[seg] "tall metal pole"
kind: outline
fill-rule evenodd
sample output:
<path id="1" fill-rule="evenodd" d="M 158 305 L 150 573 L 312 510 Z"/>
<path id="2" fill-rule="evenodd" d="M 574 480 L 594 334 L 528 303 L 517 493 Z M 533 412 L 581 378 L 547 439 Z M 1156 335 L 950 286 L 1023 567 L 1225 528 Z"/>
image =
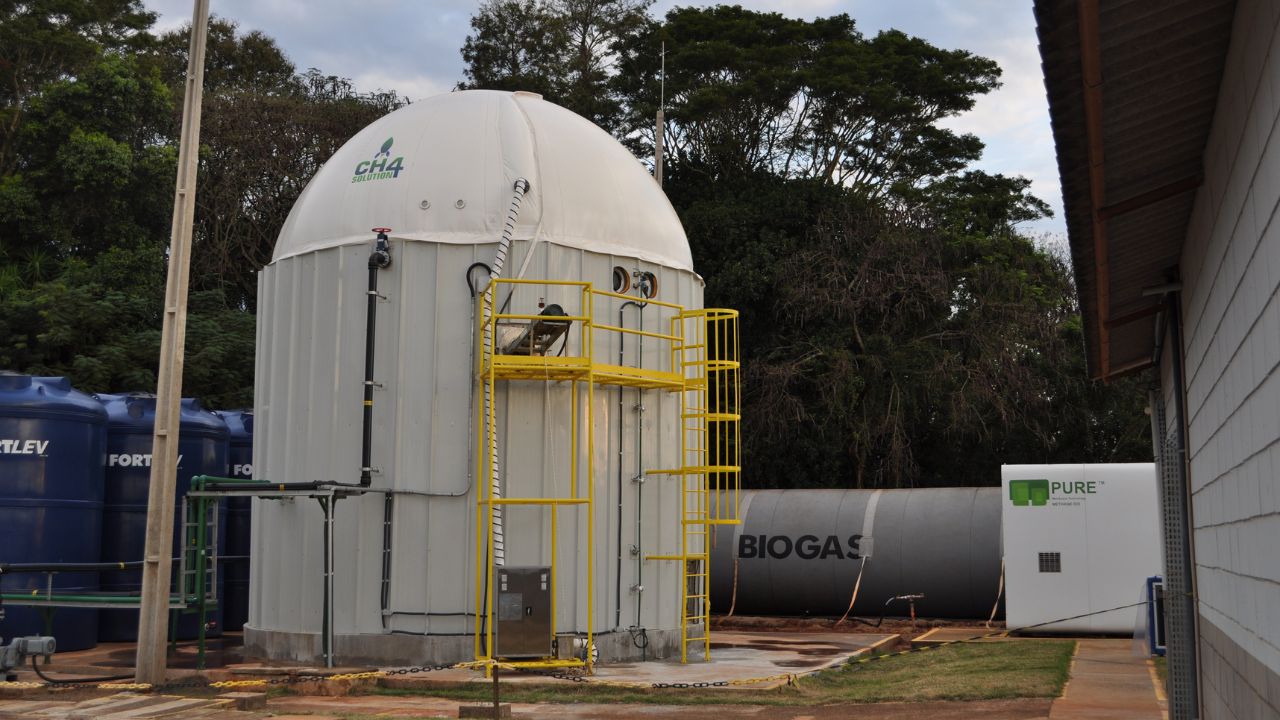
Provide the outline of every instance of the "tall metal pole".
<path id="1" fill-rule="evenodd" d="M 209 0 L 194 0 L 169 256 L 159 368 L 145 544 L 136 665 L 136 680 L 157 685 L 165 681 L 167 630 L 180 415 L 192 229 L 195 201 L 202 94 Z"/>
<path id="2" fill-rule="evenodd" d="M 654 176 L 660 188 L 663 184 L 664 162 L 665 105 L 665 42 L 663 42 L 661 53 L 660 86 L 660 105 L 655 117 L 655 161 Z"/>

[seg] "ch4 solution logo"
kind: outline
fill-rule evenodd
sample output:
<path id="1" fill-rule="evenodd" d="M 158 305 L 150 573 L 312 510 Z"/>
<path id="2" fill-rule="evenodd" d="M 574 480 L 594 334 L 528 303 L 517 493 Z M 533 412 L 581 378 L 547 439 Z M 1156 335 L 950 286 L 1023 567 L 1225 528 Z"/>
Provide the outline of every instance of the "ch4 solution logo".
<path id="1" fill-rule="evenodd" d="M 1009 497 L 1014 506 L 1046 506 L 1052 499 L 1054 505 L 1071 504 L 1079 505 L 1087 495 L 1096 494 L 1099 483 L 1095 481 L 1050 481 L 1046 479 L 1022 479 L 1009 482 Z"/>
<path id="2" fill-rule="evenodd" d="M 371 160 L 360 161 L 355 168 L 352 183 L 391 179 L 396 179 L 404 167 L 404 156 L 398 156 L 392 159 L 391 152 L 394 142 L 394 137 L 389 137 L 384 142 L 379 150 Z"/>

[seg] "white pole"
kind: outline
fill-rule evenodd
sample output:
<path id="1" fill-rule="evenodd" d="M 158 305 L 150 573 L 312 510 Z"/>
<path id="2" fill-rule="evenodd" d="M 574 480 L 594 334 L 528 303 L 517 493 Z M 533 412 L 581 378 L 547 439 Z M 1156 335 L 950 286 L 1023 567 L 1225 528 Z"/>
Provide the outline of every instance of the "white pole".
<path id="1" fill-rule="evenodd" d="M 136 680 L 157 685 L 165 681 L 167 631 L 176 481 L 191 242 L 195 199 L 205 50 L 210 0 L 194 0 L 169 256 L 159 368 L 148 504 L 136 665 Z"/>

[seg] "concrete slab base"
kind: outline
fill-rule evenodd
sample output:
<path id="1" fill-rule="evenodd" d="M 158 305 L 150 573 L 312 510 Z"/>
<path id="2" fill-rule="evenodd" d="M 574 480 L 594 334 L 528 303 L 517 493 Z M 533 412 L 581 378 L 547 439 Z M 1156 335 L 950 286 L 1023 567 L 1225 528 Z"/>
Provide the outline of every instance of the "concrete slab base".
<path id="1" fill-rule="evenodd" d="M 762 689 L 786 685 L 788 674 L 798 674 L 841 664 L 858 655 L 886 647 L 899 641 L 899 635 L 863 635 L 847 633 L 809 633 L 789 634 L 765 632 L 725 632 L 713 633 L 710 663 L 703 660 L 700 653 L 682 665 L 677 657 L 662 661 L 638 662 L 601 662 L 595 669 L 594 678 L 603 681 L 646 683 L 688 683 L 732 681 L 736 688 Z M 382 686 L 404 688 L 444 686 L 488 681 L 481 672 L 464 669 L 451 669 L 414 676 L 397 676 L 379 679 Z M 502 683 L 561 683 L 565 681 L 540 675 L 502 672 Z M 758 678 L 769 678 L 746 684 L 741 683 Z"/>
<path id="2" fill-rule="evenodd" d="M 450 664 L 474 659 L 474 641 L 472 635 L 339 634 L 334 636 L 335 654 L 338 662 L 347 665 L 382 666 L 402 666 Z M 594 640 L 602 662 L 668 658 L 679 654 L 680 634 L 678 629 L 647 629 L 642 637 L 625 630 L 595 634 Z M 320 633 L 289 632 L 260 629 L 245 625 L 244 630 L 244 654 L 274 661 L 320 664 L 322 660 Z M 567 637 L 560 642 L 567 646 Z"/>

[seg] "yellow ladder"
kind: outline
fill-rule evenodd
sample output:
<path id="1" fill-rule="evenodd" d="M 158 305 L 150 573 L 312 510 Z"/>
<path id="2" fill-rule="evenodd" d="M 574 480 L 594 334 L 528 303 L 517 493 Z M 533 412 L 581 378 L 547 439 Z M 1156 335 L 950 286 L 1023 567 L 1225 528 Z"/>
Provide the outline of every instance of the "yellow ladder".
<path id="1" fill-rule="evenodd" d="M 710 590 L 709 575 L 710 529 L 712 525 L 737 524 L 740 489 L 740 364 L 738 358 L 737 311 L 719 309 L 684 311 L 677 320 L 684 326 L 672 330 L 685 340 L 673 350 L 673 366 L 681 368 L 684 376 L 681 413 L 681 468 L 653 472 L 674 476 L 680 481 L 680 554 L 649 557 L 681 562 L 681 661 L 688 662 L 689 647 L 701 645 L 703 659 L 710 661 Z"/>

